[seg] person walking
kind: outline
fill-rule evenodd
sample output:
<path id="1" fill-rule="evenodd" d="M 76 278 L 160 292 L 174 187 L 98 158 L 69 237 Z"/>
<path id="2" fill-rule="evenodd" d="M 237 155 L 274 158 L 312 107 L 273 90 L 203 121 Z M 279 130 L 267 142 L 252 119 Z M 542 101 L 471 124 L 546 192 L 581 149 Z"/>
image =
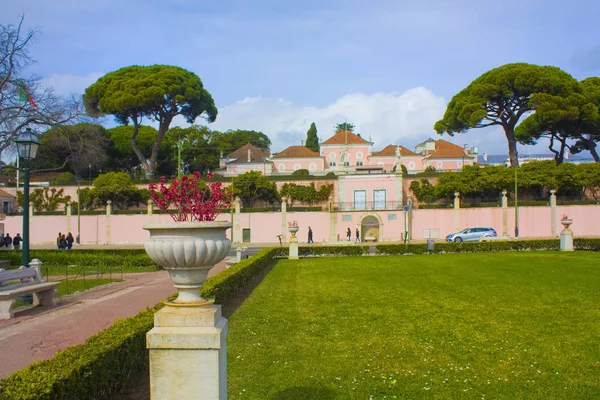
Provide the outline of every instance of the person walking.
<path id="1" fill-rule="evenodd" d="M 359 243 L 360 241 L 360 235 L 359 230 L 360 229 L 356 228 L 356 242 Z"/>
<path id="2" fill-rule="evenodd" d="M 20 233 L 17 233 L 13 240 L 13 246 L 15 250 L 19 250 L 21 246 L 21 242 L 23 241 L 22 236 L 21 238 Z"/>
<path id="3" fill-rule="evenodd" d="M 67 245 L 67 249 L 70 250 L 72 249 L 73 244 L 75 240 L 71 232 L 69 232 L 66 238 Z"/>
<path id="4" fill-rule="evenodd" d="M 56 240 L 56 244 L 58 249 L 61 249 L 60 244 L 61 236 L 61 232 L 59 232 L 57 237 Z"/>
<path id="5" fill-rule="evenodd" d="M 313 238 L 313 232 L 310 226 L 308 228 L 308 241 L 309 245 L 310 243 L 314 243 Z"/>
<path id="6" fill-rule="evenodd" d="M 351 240 L 351 230 L 349 226 L 347 229 L 346 235 L 347 239 L 347 241 L 349 241 Z"/>
<path id="7" fill-rule="evenodd" d="M 9 234 L 7 233 L 4 237 L 4 244 L 6 248 L 10 248 L 13 241 Z"/>

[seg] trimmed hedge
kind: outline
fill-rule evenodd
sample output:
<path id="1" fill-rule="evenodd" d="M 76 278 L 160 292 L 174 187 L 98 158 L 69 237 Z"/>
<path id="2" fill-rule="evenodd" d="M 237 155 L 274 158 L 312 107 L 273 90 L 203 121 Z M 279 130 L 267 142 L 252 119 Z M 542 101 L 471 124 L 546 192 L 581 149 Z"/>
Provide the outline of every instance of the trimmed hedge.
<path id="1" fill-rule="evenodd" d="M 45 267 L 49 267 L 73 265 L 88 266 L 125 267 L 144 267 L 156 265 L 147 255 L 144 249 L 100 250 L 30 250 L 30 259 L 37 258 L 43 261 Z M 0 257 L 11 261 L 11 265 L 15 267 L 21 265 L 21 251 L 7 251 L 1 253 Z"/>
<path id="2" fill-rule="evenodd" d="M 454 253 L 487 252 L 520 251 L 541 250 L 560 250 L 560 239 L 544 239 L 542 240 L 517 240 L 501 241 L 465 242 L 459 243 L 447 242 L 435 243 L 433 251 L 427 251 L 427 244 L 383 244 L 375 246 L 378 255 L 416 254 L 441 253 Z M 574 240 L 574 248 L 577 250 L 587 250 L 600 251 L 600 239 L 595 239 L 579 238 Z"/>
<path id="3" fill-rule="evenodd" d="M 118 321 L 107 329 L 89 338 L 85 344 L 71 347 L 56 354 L 52 359 L 36 362 L 0 381 L 0 400 L 10 400 L 101 399 L 108 399 L 130 380 L 139 378 L 143 372 L 147 370 L 148 360 L 148 352 L 146 348 L 146 333 L 154 326 L 153 314 L 163 306 L 160 304 L 151 309 L 145 310 L 133 317 Z"/>
<path id="4" fill-rule="evenodd" d="M 200 292 L 203 297 L 214 298 L 216 303 L 223 303 L 233 298 L 239 290 L 245 286 L 248 282 L 264 269 L 265 266 L 272 260 L 278 249 L 274 248 L 270 248 L 259 251 L 251 257 L 243 260 L 207 280 L 203 285 Z"/>
<path id="5" fill-rule="evenodd" d="M 369 254 L 369 246 L 353 246 L 307 246 L 299 247 L 298 252 L 299 257 L 346 256 L 359 256 Z M 289 258 L 289 247 L 286 247 L 273 248 L 274 254 L 273 258 Z"/>
<path id="6" fill-rule="evenodd" d="M 0 400 L 52 400 L 109 399 L 128 382 L 139 379 L 147 370 L 149 353 L 146 348 L 146 334 L 154 325 L 154 313 L 164 306 L 162 302 L 151 309 L 144 310 L 133 317 L 118 321 L 109 328 L 89 338 L 85 344 L 72 347 L 58 353 L 54 358 L 33 364 L 0 381 Z M 232 299 L 241 288 L 260 272 L 272 259 L 277 249 L 266 249 L 257 253 L 252 257 L 242 261 L 206 281 L 201 291 L 203 296 L 213 298 L 218 304 Z M 66 251 L 54 251 L 62 256 Z M 121 263 L 127 258 L 120 256 Z M 109 250 L 100 250 L 110 254 Z"/>

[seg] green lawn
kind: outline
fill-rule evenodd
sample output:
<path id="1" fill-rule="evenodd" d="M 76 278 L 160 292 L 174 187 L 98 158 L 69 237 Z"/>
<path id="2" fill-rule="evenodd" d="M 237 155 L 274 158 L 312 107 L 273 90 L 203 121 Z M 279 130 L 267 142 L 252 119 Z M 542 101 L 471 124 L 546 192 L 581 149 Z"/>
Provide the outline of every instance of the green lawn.
<path id="1" fill-rule="evenodd" d="M 228 343 L 229 398 L 234 399 L 505 399 L 600 399 L 600 253 L 531 252 L 527 253 L 492 253 L 414 256 L 329 258 L 280 261 L 239 309 L 231 316 Z"/>
<path id="2" fill-rule="evenodd" d="M 158 270 L 155 265 L 151 265 L 143 267 L 133 266 L 125 266 L 121 267 L 111 266 L 113 267 L 100 265 L 96 266 L 89 266 L 83 267 L 80 265 L 66 265 L 60 266 L 41 267 L 41 272 L 43 275 L 56 276 L 66 276 L 67 274 L 72 277 L 76 275 L 82 276 L 85 271 L 86 276 L 90 275 L 109 276 L 109 274 L 116 276 L 122 273 L 130 273 L 153 272 Z"/>
<path id="3" fill-rule="evenodd" d="M 122 282 L 121 279 L 98 278 L 100 279 L 92 278 L 86 278 L 85 282 L 81 279 L 70 279 L 68 283 L 63 279 L 57 287 L 57 297 L 68 295 L 73 293 L 91 289 L 95 287 L 117 282 Z M 32 301 L 25 301 L 17 297 L 15 304 L 15 308 L 31 305 Z"/>

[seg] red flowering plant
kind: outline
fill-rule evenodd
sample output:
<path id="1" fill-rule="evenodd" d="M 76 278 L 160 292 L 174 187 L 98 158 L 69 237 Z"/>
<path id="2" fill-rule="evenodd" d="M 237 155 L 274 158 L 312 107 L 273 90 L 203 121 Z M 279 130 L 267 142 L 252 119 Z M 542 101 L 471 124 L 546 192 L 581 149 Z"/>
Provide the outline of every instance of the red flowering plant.
<path id="1" fill-rule="evenodd" d="M 174 221 L 184 222 L 195 221 L 214 221 L 221 212 L 231 205 L 232 192 L 222 187 L 222 183 L 218 182 L 212 182 L 214 175 L 212 172 L 206 175 L 207 182 L 203 181 L 197 171 L 192 174 L 184 176 L 179 179 L 172 181 L 170 186 L 165 185 L 166 177 L 161 177 L 158 185 L 154 184 L 149 184 L 150 196 L 160 209 L 166 212 L 172 217 Z"/>

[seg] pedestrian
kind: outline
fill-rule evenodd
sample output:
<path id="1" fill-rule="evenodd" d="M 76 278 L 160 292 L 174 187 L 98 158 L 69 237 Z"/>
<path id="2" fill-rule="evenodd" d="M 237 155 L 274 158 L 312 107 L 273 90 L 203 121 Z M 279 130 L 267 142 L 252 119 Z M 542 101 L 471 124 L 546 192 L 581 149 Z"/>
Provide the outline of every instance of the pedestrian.
<path id="1" fill-rule="evenodd" d="M 67 245 L 67 249 L 70 250 L 72 249 L 73 243 L 75 240 L 71 232 L 69 232 L 66 238 Z"/>
<path id="2" fill-rule="evenodd" d="M 351 230 L 349 226 L 347 229 L 346 235 L 347 239 L 347 241 L 349 241 L 351 240 Z"/>
<path id="3" fill-rule="evenodd" d="M 59 240 L 59 249 L 62 250 L 66 249 L 67 247 L 67 243 L 66 238 L 64 234 L 62 234 Z"/>
<path id="4" fill-rule="evenodd" d="M 360 241 L 360 235 L 359 230 L 360 229 L 356 228 L 356 242 L 359 243 Z"/>
<path id="5" fill-rule="evenodd" d="M 5 237 L 4 233 L 1 233 L 0 240 L 0 247 L 4 247 L 4 235 Z"/>
<path id="6" fill-rule="evenodd" d="M 308 243 L 314 243 L 313 238 L 313 232 L 310 226 L 308 228 Z"/>
<path id="7" fill-rule="evenodd" d="M 4 236 L 4 244 L 6 248 L 10 248 L 12 243 L 12 239 L 8 233 Z"/>
<path id="8" fill-rule="evenodd" d="M 21 243 L 23 240 L 19 233 L 17 233 L 13 240 L 13 245 L 15 250 L 19 250 L 21 245 Z"/>
<path id="9" fill-rule="evenodd" d="M 58 249 L 61 249 L 60 244 L 61 236 L 61 232 L 59 232 L 57 237 L 56 240 L 56 244 Z"/>

